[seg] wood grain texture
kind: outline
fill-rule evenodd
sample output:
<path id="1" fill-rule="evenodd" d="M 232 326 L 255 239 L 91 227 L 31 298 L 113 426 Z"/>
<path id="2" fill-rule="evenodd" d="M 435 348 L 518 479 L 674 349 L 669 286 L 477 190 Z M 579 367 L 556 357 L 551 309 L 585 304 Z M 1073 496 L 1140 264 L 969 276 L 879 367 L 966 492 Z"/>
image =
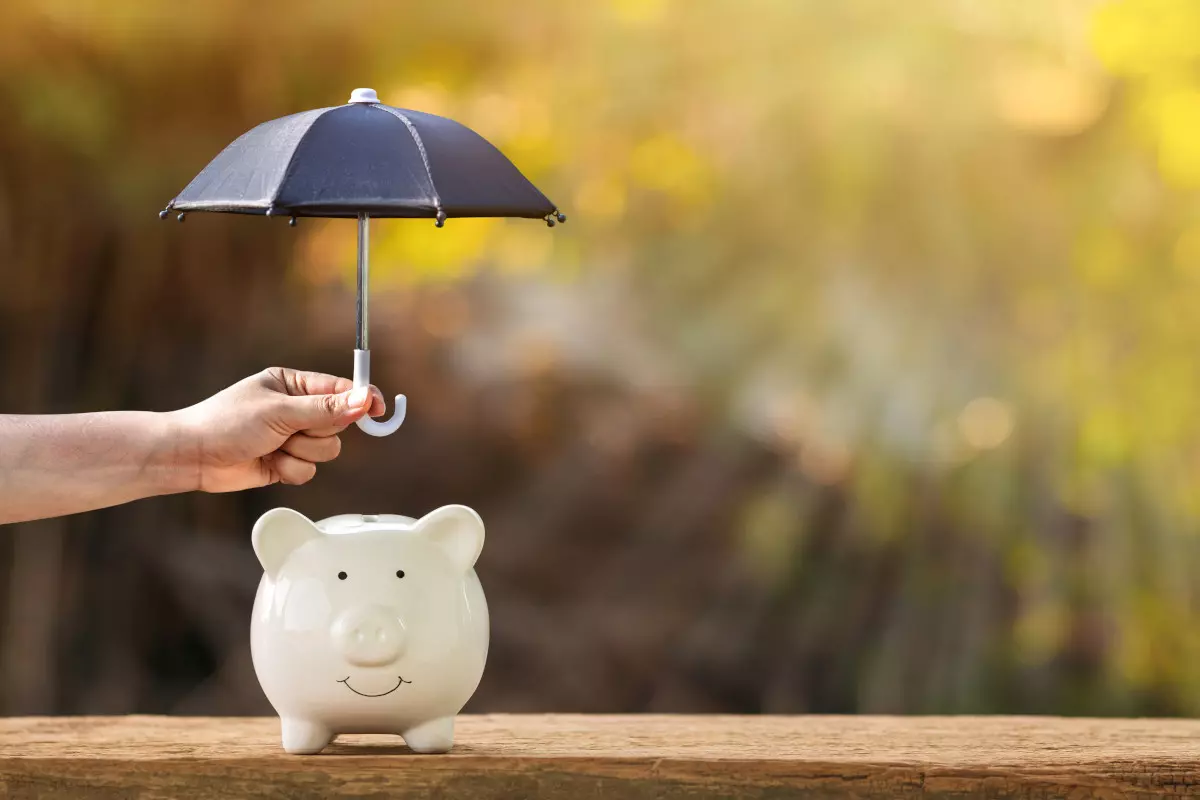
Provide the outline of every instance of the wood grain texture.
<path id="1" fill-rule="evenodd" d="M 394 736 L 345 736 L 319 756 L 289 756 L 280 751 L 276 719 L 171 717 L 14 718 L 0 720 L 0 798 L 310 798 L 343 797 L 579 798 L 810 797 L 1136 797 L 1200 795 L 1200 722 L 1179 720 L 1104 720 L 1016 717 L 799 717 L 492 715 L 460 717 L 454 751 L 442 756 L 415 756 Z"/>

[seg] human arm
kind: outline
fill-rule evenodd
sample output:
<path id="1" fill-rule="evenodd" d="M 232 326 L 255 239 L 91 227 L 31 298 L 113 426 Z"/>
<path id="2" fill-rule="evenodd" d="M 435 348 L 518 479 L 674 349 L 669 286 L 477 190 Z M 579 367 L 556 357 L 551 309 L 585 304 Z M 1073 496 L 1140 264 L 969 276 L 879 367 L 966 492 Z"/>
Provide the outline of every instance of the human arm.
<path id="1" fill-rule="evenodd" d="M 118 411 L 59 415 L 0 415 L 0 523 L 64 515 L 120 504 L 144 497 L 196 490 L 222 493 L 275 483 L 303 484 L 315 476 L 316 464 L 334 459 L 340 451 L 339 432 L 365 414 L 378 415 L 384 411 L 384 400 L 374 386 L 354 393 L 349 379 L 274 367 L 250 377 L 193 406 L 173 412 Z"/>

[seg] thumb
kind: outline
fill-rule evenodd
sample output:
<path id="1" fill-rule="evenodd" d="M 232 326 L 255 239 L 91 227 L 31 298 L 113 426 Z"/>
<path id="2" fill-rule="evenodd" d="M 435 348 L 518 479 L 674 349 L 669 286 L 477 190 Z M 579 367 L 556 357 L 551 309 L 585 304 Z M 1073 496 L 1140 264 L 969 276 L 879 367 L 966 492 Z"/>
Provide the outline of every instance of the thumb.
<path id="1" fill-rule="evenodd" d="M 337 394 L 331 394 L 285 397 L 282 409 L 282 421 L 289 427 L 297 431 L 319 428 L 344 427 L 356 421 L 369 411 L 372 403 L 370 387 L 362 386 Z"/>

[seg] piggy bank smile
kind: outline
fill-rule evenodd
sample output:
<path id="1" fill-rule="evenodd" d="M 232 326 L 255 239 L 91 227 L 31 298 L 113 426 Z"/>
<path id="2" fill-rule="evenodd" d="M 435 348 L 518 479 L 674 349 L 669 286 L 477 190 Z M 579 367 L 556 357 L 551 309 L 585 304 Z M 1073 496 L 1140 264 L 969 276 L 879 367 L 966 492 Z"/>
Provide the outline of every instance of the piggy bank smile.
<path id="1" fill-rule="evenodd" d="M 477 514 L 464 506 L 447 506 L 418 519 L 391 515 L 342 515 L 315 522 L 287 508 L 267 512 L 254 527 L 252 542 L 264 570 L 250 623 L 253 666 L 268 699 L 281 717 L 283 748 L 290 753 L 316 753 L 341 733 L 399 733 L 416 752 L 444 752 L 452 747 L 454 718 L 479 684 L 487 654 L 489 621 L 485 599 L 473 566 L 483 545 L 483 526 Z"/>
<path id="2" fill-rule="evenodd" d="M 349 676 L 337 682 L 345 685 L 347 689 L 362 697 L 373 698 L 382 697 L 390 694 L 398 689 L 404 684 L 411 684 L 411 681 L 405 681 L 402 676 L 397 676 L 397 682 L 392 688 L 380 693 L 374 694 L 360 691 L 351 686 Z"/>

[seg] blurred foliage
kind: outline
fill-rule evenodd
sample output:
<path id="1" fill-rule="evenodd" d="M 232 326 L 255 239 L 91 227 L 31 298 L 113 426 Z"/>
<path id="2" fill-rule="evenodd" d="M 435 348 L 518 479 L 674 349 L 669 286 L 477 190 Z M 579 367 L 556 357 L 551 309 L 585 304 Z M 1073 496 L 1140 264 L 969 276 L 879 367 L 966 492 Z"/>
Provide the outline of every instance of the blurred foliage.
<path id="1" fill-rule="evenodd" d="M 9 0 L 0 14 L 0 91 L 9 121 L 0 138 L 0 229 L 7 374 L 51 375 L 3 396 L 20 411 L 188 402 L 270 359 L 337 370 L 352 340 L 353 225 L 304 221 L 293 235 L 264 220 L 199 220 L 163 227 L 151 216 L 225 143 L 260 120 L 341 101 L 355 85 L 374 85 L 385 102 L 455 117 L 492 140 L 572 218 L 554 231 L 526 221 L 375 222 L 373 258 L 382 390 L 410 392 L 414 432 L 385 452 L 377 442 L 348 448 L 345 470 L 391 470 L 412 477 L 432 459 L 454 464 L 392 499 L 422 506 L 478 500 L 492 528 L 482 577 L 496 606 L 497 646 L 481 698 L 484 708 L 1200 713 L 1200 594 L 1190 576 L 1200 554 L 1200 375 L 1200 207 L 1200 7 L 1187 0 L 1028 3 L 613 0 L 593 3 L 155 3 L 130 0 Z M 199 499 L 160 502 L 153 518 L 237 542 L 267 500 L 303 505 L 289 493 L 214 512 Z M 327 514 L 377 502 L 384 486 L 333 469 L 304 496 Z M 253 708 L 238 628 L 212 658 L 234 662 L 221 709 Z M 127 700 L 137 708 L 194 708 L 166 690 Z M 89 536 L 121 537 L 120 525 L 150 526 L 111 511 Z M 86 708 L 65 688 L 40 707 Z M 90 330 L 120 332 L 77 351 Z M 561 585 L 562 571 L 586 572 L 575 585 Z M 10 653 L 8 671 L 33 673 Z"/>

